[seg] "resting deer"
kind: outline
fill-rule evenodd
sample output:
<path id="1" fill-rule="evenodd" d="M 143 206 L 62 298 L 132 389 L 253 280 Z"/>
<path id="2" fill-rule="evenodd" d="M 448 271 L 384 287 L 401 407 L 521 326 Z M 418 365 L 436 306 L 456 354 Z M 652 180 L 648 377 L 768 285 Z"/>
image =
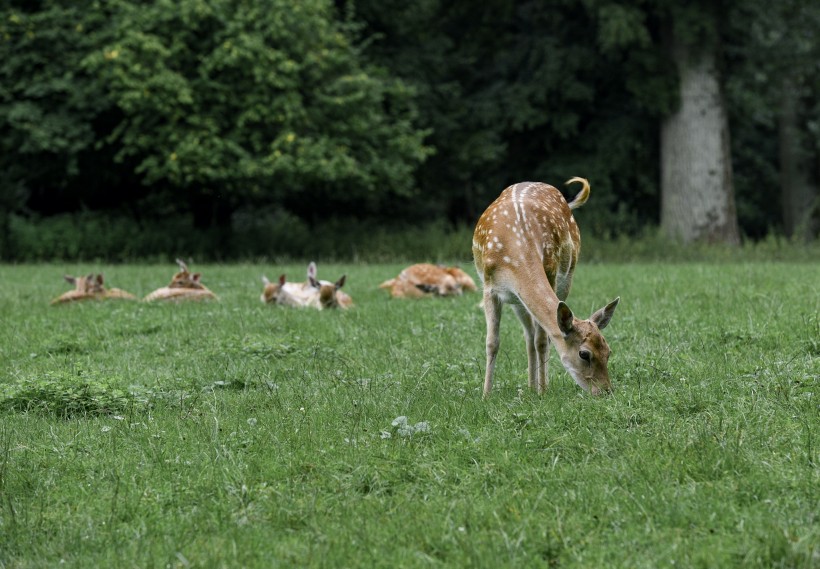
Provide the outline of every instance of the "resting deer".
<path id="1" fill-rule="evenodd" d="M 574 177 L 566 183 L 581 182 L 582 189 L 572 202 L 568 203 L 557 189 L 545 183 L 519 183 L 506 188 L 481 216 L 475 230 L 472 247 L 476 267 L 483 282 L 483 304 L 487 325 L 486 348 L 487 360 L 483 395 L 490 394 L 498 347 L 501 310 L 504 303 L 511 304 L 523 327 L 528 357 L 529 386 L 541 394 L 548 385 L 549 345 L 553 343 L 565 368 L 578 385 L 596 395 L 611 391 L 611 385 L 607 367 L 610 349 L 600 331 L 608 324 L 619 301 L 618 297 L 586 320 L 577 319 L 564 301 L 568 296 L 580 248 L 580 233 L 571 211 L 587 202 L 590 186 L 586 179 Z"/>
<path id="2" fill-rule="evenodd" d="M 454 296 L 462 294 L 463 289 L 475 291 L 477 287 L 470 276 L 457 266 L 447 267 L 425 263 L 419 263 L 406 268 L 395 278 L 386 281 L 380 284 L 380 288 L 389 289 L 392 297 L 397 298 L 418 298 L 430 296 Z"/>
<path id="3" fill-rule="evenodd" d="M 309 283 L 307 288 L 304 283 L 296 283 L 286 282 L 286 277 L 283 273 L 279 278 L 277 282 L 271 282 L 266 276 L 262 275 L 262 280 L 264 288 L 260 299 L 263 303 L 297 307 L 308 306 L 313 302 L 318 308 L 318 293 Z"/>
<path id="4" fill-rule="evenodd" d="M 179 267 L 180 271 L 174 275 L 169 285 L 158 289 L 154 291 L 145 297 L 144 301 L 149 302 L 161 300 L 173 301 L 194 300 L 217 299 L 216 295 L 201 283 L 201 273 L 191 273 L 186 265 L 182 260 L 178 259 L 176 261 Z"/>
<path id="5" fill-rule="evenodd" d="M 104 285 L 104 278 L 103 274 L 98 274 L 96 277 L 96 281 L 94 287 L 96 291 L 101 292 L 103 298 L 108 299 L 136 300 L 136 296 L 128 292 L 118 288 L 106 288 Z"/>
<path id="6" fill-rule="evenodd" d="M 74 285 L 75 289 L 64 293 L 51 301 L 51 304 L 60 304 L 69 302 L 99 298 L 101 293 L 97 286 L 94 273 L 83 276 L 78 276 L 64 275 L 64 279 L 70 284 Z"/>
<path id="7" fill-rule="evenodd" d="M 104 276 L 101 274 L 91 274 L 80 277 L 76 277 L 68 275 L 64 275 L 64 279 L 75 286 L 74 290 L 65 293 L 51 301 L 51 304 L 59 304 L 82 300 L 123 299 L 134 300 L 135 296 L 118 288 L 106 289 L 104 285 Z"/>
<path id="8" fill-rule="evenodd" d="M 318 301 L 320 309 L 340 308 L 345 309 L 350 308 L 353 304 L 352 298 L 347 294 L 341 290 L 346 280 L 346 275 L 341 276 L 335 283 L 323 280 L 318 280 L 317 275 L 317 268 L 315 262 L 311 262 L 308 267 L 307 273 L 308 281 L 313 288 L 318 292 Z"/>
<path id="9" fill-rule="evenodd" d="M 307 271 L 307 280 L 302 283 L 287 282 L 284 274 L 280 276 L 278 282 L 272 282 L 263 275 L 262 279 L 264 286 L 263 292 L 260 298 L 262 302 L 290 306 L 301 307 L 305 306 L 318 309 L 333 308 L 348 308 L 352 306 L 353 302 L 351 297 L 340 290 L 346 281 L 346 276 L 342 276 L 336 283 L 317 279 L 317 268 L 315 262 L 310 262 Z"/>

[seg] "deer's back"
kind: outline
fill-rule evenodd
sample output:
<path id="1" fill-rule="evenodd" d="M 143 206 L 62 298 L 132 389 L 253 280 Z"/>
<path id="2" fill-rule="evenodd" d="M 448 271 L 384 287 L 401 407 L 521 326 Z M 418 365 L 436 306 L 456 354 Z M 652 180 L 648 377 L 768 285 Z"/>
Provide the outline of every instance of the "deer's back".
<path id="1" fill-rule="evenodd" d="M 567 202 L 561 193 L 552 186 L 544 183 L 522 182 L 506 188 L 481 216 L 475 230 L 473 242 L 473 251 L 478 271 L 486 280 L 501 268 L 515 272 L 541 263 L 552 284 L 556 273 L 565 272 L 574 267 L 580 245 L 580 234 Z"/>

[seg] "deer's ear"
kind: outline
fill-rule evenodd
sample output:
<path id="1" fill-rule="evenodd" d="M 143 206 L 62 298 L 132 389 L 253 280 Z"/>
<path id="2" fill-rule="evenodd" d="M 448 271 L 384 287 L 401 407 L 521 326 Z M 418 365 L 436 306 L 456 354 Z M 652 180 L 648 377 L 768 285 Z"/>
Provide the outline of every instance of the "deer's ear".
<path id="1" fill-rule="evenodd" d="M 270 282 L 268 278 L 264 275 L 263 274 L 261 278 L 263 283 L 266 286 L 270 284 Z"/>
<path id="2" fill-rule="evenodd" d="M 557 319 L 559 328 L 564 335 L 567 335 L 573 331 L 574 327 L 573 321 L 574 317 L 572 312 L 568 305 L 562 301 L 560 301 L 557 310 Z"/>
<path id="3" fill-rule="evenodd" d="M 308 266 L 307 273 L 308 280 L 312 281 L 312 280 L 316 279 L 317 271 L 317 266 L 315 262 L 311 262 Z"/>
<path id="4" fill-rule="evenodd" d="M 335 283 L 335 287 L 338 289 L 343 287 L 345 283 L 346 277 L 346 275 L 344 275 Z"/>
<path id="5" fill-rule="evenodd" d="M 199 282 L 201 277 L 201 273 L 194 273 L 192 276 L 192 281 L 196 283 L 198 283 Z"/>
<path id="6" fill-rule="evenodd" d="M 76 282 L 76 278 L 73 276 L 68 275 L 64 275 L 63 277 L 67 282 L 71 284 L 75 284 Z"/>
<path id="7" fill-rule="evenodd" d="M 182 260 L 178 258 L 177 257 L 176 261 L 179 267 L 182 272 L 188 272 L 188 269 L 186 263 Z"/>
<path id="8" fill-rule="evenodd" d="M 102 273 L 96 275 L 96 282 L 101 285 L 104 283 L 104 277 Z"/>
<path id="9" fill-rule="evenodd" d="M 281 274 L 279 278 L 279 283 L 280 285 L 284 285 L 286 281 L 286 276 L 285 274 Z"/>
<path id="10" fill-rule="evenodd" d="M 609 323 L 620 300 L 620 296 L 616 298 L 604 307 L 595 312 L 590 318 L 590 321 L 596 324 L 599 329 L 600 330 L 604 329 Z"/>

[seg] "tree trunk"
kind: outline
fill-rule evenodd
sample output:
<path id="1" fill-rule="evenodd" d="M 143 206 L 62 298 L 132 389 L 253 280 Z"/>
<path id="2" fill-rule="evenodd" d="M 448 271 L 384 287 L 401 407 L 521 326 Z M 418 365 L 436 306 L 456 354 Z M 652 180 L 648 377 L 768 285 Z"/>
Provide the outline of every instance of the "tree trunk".
<path id="1" fill-rule="evenodd" d="M 816 180 L 812 180 L 813 167 L 816 163 L 816 153 L 809 149 L 805 143 L 806 133 L 801 130 L 802 117 L 805 110 L 796 81 L 788 77 L 784 81 L 780 101 L 778 133 L 779 140 L 781 201 L 784 233 L 788 236 L 807 241 L 811 240 L 817 233 L 817 211 L 820 199 Z"/>
<path id="2" fill-rule="evenodd" d="M 715 51 L 704 48 L 695 58 L 683 44 L 673 37 L 671 43 L 672 55 L 678 67 L 680 77 L 680 108 L 661 124 L 661 226 L 668 236 L 688 242 L 702 240 L 713 242 L 739 243 L 739 237 L 732 176 L 727 113 L 721 91 Z"/>

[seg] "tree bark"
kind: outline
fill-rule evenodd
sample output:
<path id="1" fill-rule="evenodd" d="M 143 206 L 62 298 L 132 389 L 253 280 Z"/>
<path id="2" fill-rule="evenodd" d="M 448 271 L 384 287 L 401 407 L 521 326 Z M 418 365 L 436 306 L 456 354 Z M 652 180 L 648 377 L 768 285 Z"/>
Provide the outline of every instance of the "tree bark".
<path id="1" fill-rule="evenodd" d="M 711 242 L 740 243 L 732 176 L 728 120 L 720 85 L 720 77 L 716 62 L 716 49 L 702 46 L 696 57 L 680 42 L 673 37 L 671 41 L 671 52 L 679 70 L 680 88 L 680 107 L 675 113 L 663 120 L 661 127 L 661 226 L 668 236 L 687 242 L 702 240 Z"/>
<path id="2" fill-rule="evenodd" d="M 778 131 L 779 145 L 781 200 L 783 227 L 785 235 L 808 242 L 818 234 L 818 210 L 820 199 L 816 178 L 812 176 L 817 157 L 816 153 L 805 145 L 806 134 L 801 128 L 803 114 L 805 110 L 796 81 L 788 77 L 784 79 L 780 102 Z"/>

